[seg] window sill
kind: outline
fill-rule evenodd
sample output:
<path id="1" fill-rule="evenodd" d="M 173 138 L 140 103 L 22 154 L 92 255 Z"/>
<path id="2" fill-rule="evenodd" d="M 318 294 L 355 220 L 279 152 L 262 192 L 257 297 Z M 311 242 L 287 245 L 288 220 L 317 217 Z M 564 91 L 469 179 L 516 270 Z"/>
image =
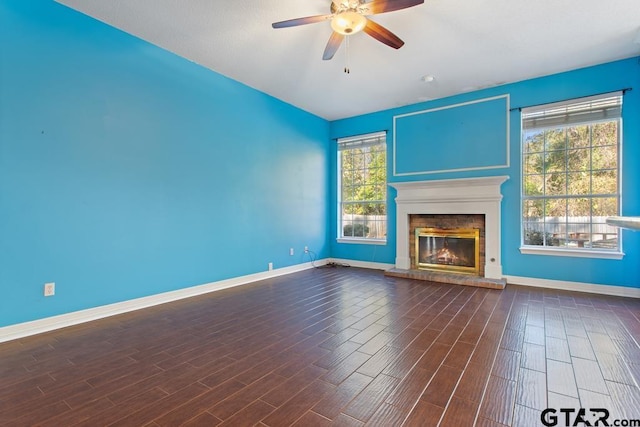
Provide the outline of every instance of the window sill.
<path id="1" fill-rule="evenodd" d="M 521 246 L 519 249 L 522 254 L 536 255 L 557 256 L 589 258 L 612 259 L 618 260 L 623 258 L 625 254 L 623 252 L 595 250 L 583 250 L 543 247 Z"/>
<path id="2" fill-rule="evenodd" d="M 356 238 L 346 238 L 342 237 L 344 238 L 338 238 L 336 239 L 338 243 L 357 244 L 383 245 L 386 245 L 387 242 L 386 239 L 378 239 Z"/>

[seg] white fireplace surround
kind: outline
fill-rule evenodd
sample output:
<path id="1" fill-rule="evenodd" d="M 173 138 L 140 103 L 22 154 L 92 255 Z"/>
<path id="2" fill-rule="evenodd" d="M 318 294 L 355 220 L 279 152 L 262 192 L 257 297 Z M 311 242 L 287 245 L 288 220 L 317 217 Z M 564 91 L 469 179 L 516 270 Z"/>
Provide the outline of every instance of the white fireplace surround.
<path id="1" fill-rule="evenodd" d="M 408 270 L 411 265 L 409 250 L 409 216 L 418 214 L 485 214 L 485 278 L 502 279 L 501 252 L 501 204 L 502 196 L 500 186 L 510 177 L 506 176 L 495 176 L 493 177 L 454 179 L 393 183 L 388 184 L 397 190 L 396 205 L 396 268 Z"/>

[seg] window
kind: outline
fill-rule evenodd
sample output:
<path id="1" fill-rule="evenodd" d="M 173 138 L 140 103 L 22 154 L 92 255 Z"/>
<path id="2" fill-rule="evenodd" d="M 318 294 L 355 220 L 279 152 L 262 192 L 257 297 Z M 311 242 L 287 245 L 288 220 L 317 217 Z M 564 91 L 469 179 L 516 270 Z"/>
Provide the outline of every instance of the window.
<path id="1" fill-rule="evenodd" d="M 606 225 L 606 217 L 618 215 L 620 210 L 620 162 L 622 93 L 592 97 L 522 109 L 522 233 L 523 253 L 528 248 L 548 248 L 561 249 L 579 256 L 606 256 L 606 252 L 620 253 L 620 241 L 617 227 Z"/>
<path id="2" fill-rule="evenodd" d="M 342 241 L 352 241 L 376 243 L 386 243 L 387 226 L 386 205 L 387 188 L 386 175 L 386 132 L 338 139 L 338 185 L 339 193 L 338 238 Z"/>

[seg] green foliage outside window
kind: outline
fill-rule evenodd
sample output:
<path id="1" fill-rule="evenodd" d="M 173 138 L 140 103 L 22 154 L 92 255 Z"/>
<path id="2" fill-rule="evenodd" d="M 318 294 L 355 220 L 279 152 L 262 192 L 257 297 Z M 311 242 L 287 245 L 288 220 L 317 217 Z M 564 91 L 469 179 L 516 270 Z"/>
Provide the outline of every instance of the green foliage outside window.
<path id="1" fill-rule="evenodd" d="M 350 237 L 381 240 L 386 238 L 387 216 L 386 218 L 387 181 L 386 144 L 384 135 L 365 136 L 360 139 L 358 137 L 350 139 L 345 142 L 338 141 L 339 145 L 340 215 L 339 221 L 340 237 L 350 238 Z"/>
<path id="2" fill-rule="evenodd" d="M 369 232 L 369 227 L 363 224 L 357 223 L 355 224 L 348 224 L 343 227 L 343 235 L 349 237 L 366 237 Z"/>
<path id="3" fill-rule="evenodd" d="M 523 196 L 566 196 L 574 199 L 565 204 L 563 200 L 557 201 L 548 199 L 542 203 L 530 203 L 524 217 L 539 217 L 590 216 L 591 212 L 590 196 L 601 196 L 593 200 L 594 216 L 616 215 L 617 208 L 618 171 L 617 167 L 618 149 L 618 122 L 610 122 L 533 132 L 527 136 L 524 142 L 523 171 Z"/>
<path id="4" fill-rule="evenodd" d="M 362 215 L 386 215 L 386 152 L 384 144 L 378 146 L 351 149 L 342 151 L 341 163 L 342 167 L 342 201 L 344 209 L 344 213 Z"/>

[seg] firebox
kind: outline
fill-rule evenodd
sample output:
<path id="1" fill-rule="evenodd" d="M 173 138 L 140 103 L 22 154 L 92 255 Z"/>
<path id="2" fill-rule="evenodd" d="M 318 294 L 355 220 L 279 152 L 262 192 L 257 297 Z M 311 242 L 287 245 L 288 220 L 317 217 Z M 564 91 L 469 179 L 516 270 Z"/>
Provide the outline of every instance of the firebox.
<path id="1" fill-rule="evenodd" d="M 480 229 L 450 229 L 428 228 L 415 228 L 416 264 L 417 269 L 447 271 L 458 273 L 480 275 Z"/>

